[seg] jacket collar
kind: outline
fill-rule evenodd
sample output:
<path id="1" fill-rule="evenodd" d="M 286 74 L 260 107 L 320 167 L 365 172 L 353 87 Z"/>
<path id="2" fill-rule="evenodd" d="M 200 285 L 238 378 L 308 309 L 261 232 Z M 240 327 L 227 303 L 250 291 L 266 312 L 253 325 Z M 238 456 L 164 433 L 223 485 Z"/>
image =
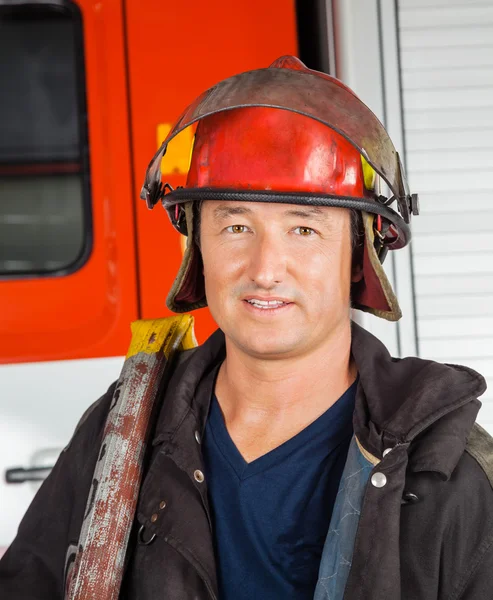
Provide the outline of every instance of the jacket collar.
<path id="1" fill-rule="evenodd" d="M 216 330 L 204 344 L 196 348 L 182 352 L 176 357 L 177 362 L 162 399 L 162 406 L 157 421 L 152 444 L 155 445 L 172 441 L 186 416 L 191 411 L 194 415 L 198 426 L 199 434 L 203 434 L 209 409 L 212 392 L 215 384 L 215 378 L 218 368 L 225 358 L 225 342 L 224 335 L 221 330 Z"/>
<path id="2" fill-rule="evenodd" d="M 449 478 L 465 448 L 466 442 L 480 406 L 478 398 L 486 389 L 484 378 L 473 370 L 463 366 L 443 364 L 414 357 L 400 359 L 392 358 L 384 345 L 370 333 L 353 322 L 352 327 L 352 353 L 359 372 L 359 380 L 353 424 L 356 436 L 364 449 L 378 458 L 382 458 L 384 450 L 397 444 L 411 444 L 408 467 L 413 471 L 436 471 L 445 479 Z M 225 356 L 224 334 L 218 329 L 202 346 L 181 354 L 167 388 L 153 438 L 153 445 L 172 440 L 189 411 L 193 411 L 200 433 L 204 430 L 217 371 Z"/>
<path id="3" fill-rule="evenodd" d="M 410 449 L 409 464 L 410 471 L 436 471 L 445 479 L 449 478 L 464 451 L 467 439 L 481 405 L 477 399 L 487 388 L 482 376 L 468 367 L 439 363 L 414 357 L 400 359 L 391 357 L 385 346 L 364 328 L 352 323 L 352 353 L 360 375 L 354 418 L 354 430 L 363 447 L 376 457 L 381 458 L 385 449 L 400 444 L 412 444 Z"/>

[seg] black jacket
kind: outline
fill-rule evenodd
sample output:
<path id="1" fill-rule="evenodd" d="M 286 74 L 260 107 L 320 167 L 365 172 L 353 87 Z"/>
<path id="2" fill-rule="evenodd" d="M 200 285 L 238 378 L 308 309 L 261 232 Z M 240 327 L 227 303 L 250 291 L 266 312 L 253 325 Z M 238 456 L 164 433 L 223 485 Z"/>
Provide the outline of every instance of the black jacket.
<path id="1" fill-rule="evenodd" d="M 354 417 L 353 459 L 362 466 L 342 479 L 341 492 L 360 494 L 360 506 L 349 515 L 354 534 L 344 536 L 346 548 L 327 540 L 316 598 L 332 600 L 493 600 L 493 444 L 491 438 L 474 423 L 486 384 L 481 376 L 465 367 L 440 364 L 415 358 L 394 359 L 374 336 L 353 324 L 352 352 L 360 375 Z M 121 598 L 136 600 L 202 600 L 217 598 L 215 563 L 206 482 L 198 483 L 193 471 L 203 470 L 200 442 L 207 416 L 215 375 L 225 353 L 223 334 L 219 330 L 201 347 L 181 354 L 163 397 L 153 434 L 146 472 L 140 494 L 134 530 L 131 538 Z M 62 600 L 65 568 L 69 565 L 79 534 L 113 386 L 84 416 L 71 441 L 33 501 L 20 526 L 16 539 L 0 562 L 0 599 Z M 340 512 L 335 506 L 331 531 L 336 530 L 344 507 L 341 501 Z M 356 479 L 361 482 L 351 491 L 348 482 Z M 344 563 L 337 563 L 343 552 Z M 167 507 L 158 508 L 163 499 Z"/>

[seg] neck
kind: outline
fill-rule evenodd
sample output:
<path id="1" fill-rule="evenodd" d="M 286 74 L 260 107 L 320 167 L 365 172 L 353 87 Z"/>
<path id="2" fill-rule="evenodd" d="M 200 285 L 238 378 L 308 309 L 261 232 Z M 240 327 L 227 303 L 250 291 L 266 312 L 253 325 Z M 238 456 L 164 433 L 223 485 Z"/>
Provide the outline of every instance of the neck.
<path id="1" fill-rule="evenodd" d="M 264 359 L 247 355 L 234 345 L 226 337 L 226 358 L 220 369 L 216 385 L 216 393 L 231 437 L 246 460 L 254 458 L 274 448 L 300 431 L 316 419 L 335 403 L 354 381 L 356 377 L 356 369 L 350 354 L 351 339 L 350 320 L 325 339 L 323 345 L 302 356 L 272 359 Z"/>

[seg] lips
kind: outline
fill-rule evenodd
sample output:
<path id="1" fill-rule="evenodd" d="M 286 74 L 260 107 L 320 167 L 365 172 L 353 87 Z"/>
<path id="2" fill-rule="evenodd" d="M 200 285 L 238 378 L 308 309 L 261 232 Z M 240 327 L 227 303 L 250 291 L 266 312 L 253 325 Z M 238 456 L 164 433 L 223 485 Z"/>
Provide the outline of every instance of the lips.
<path id="1" fill-rule="evenodd" d="M 244 299 L 247 303 L 256 308 L 263 310 L 271 310 L 280 308 L 292 303 L 288 301 L 283 299 L 274 298 L 272 299 L 263 299 L 261 298 L 252 297 Z"/>
<path id="2" fill-rule="evenodd" d="M 265 309 L 279 308 L 280 306 L 284 306 L 285 304 L 284 302 L 275 300 L 271 301 L 267 301 L 254 299 L 249 299 L 251 300 L 247 300 L 248 303 L 258 308 Z"/>

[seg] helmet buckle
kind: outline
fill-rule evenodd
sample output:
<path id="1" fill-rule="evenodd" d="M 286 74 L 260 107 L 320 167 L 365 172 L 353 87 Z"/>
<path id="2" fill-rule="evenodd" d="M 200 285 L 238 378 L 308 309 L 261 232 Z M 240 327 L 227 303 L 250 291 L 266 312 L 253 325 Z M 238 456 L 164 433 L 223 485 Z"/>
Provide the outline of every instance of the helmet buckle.
<path id="1" fill-rule="evenodd" d="M 418 194 L 413 194 L 409 195 L 406 195 L 398 199 L 399 208 L 402 216 L 406 223 L 410 223 L 412 215 L 416 216 L 420 214 L 419 198 Z"/>

